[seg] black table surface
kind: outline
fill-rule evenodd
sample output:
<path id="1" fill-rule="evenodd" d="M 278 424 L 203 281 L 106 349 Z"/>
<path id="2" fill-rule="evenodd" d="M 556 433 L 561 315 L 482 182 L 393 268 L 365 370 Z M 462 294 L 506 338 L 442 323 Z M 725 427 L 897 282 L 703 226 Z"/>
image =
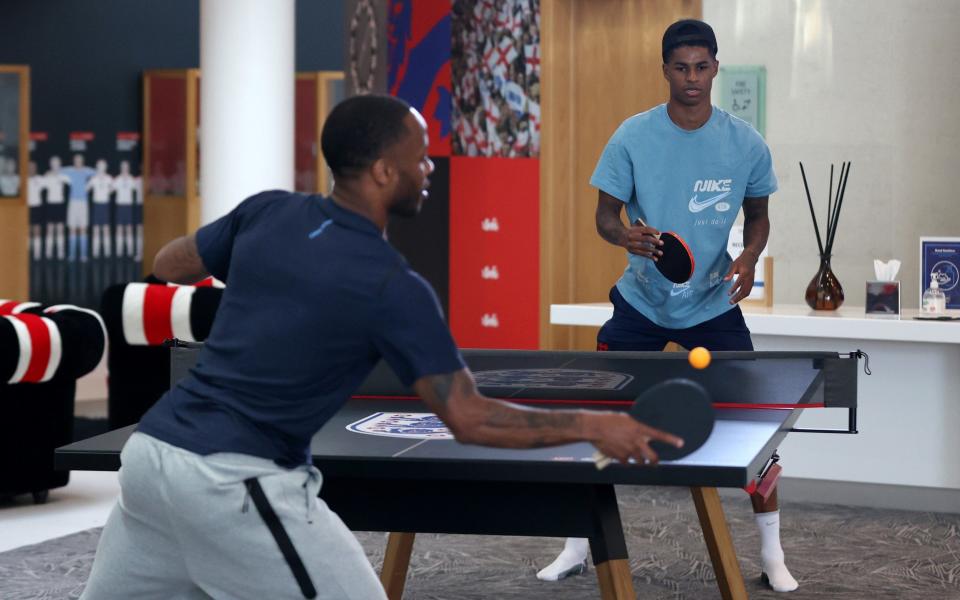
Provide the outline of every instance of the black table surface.
<path id="1" fill-rule="evenodd" d="M 738 487 L 745 486 L 757 475 L 800 414 L 800 408 L 744 409 L 729 406 L 782 404 L 794 406 L 822 401 L 822 360 L 838 357 L 835 353 L 715 353 L 712 366 L 699 372 L 690 367 L 683 355 L 662 353 L 483 351 L 464 351 L 464 355 L 484 394 L 549 408 L 627 409 L 630 400 L 651 385 L 672 377 L 687 377 L 703 384 L 713 397 L 717 418 L 713 434 L 700 449 L 681 459 L 648 466 L 613 464 L 599 472 L 592 463 L 593 448 L 588 442 L 531 450 L 489 448 L 462 444 L 450 439 L 408 439 L 349 431 L 348 426 L 378 413 L 426 413 L 430 411 L 383 365 L 378 366 L 356 394 L 316 435 L 312 442 L 313 461 L 326 476 L 405 480 L 534 482 L 553 483 L 598 483 Z M 135 425 L 56 449 L 56 468 L 75 470 L 118 470 L 120 452 Z"/>
<path id="2" fill-rule="evenodd" d="M 599 472 L 592 462 L 593 447 L 586 442 L 546 448 L 523 450 L 480 447 L 445 439 L 410 439 L 364 434 L 348 430 L 347 426 L 378 412 L 426 412 L 425 406 L 416 401 L 376 400 L 353 400 L 334 416 L 314 438 L 312 445 L 313 461 L 325 475 L 361 478 L 598 483 L 741 487 L 747 485 L 763 466 L 798 416 L 800 410 L 718 410 L 713 434 L 699 450 L 677 461 L 665 461 L 654 467 L 613 464 Z M 56 449 L 55 460 L 57 468 L 67 470 L 116 470 L 120 466 L 119 453 L 136 426 L 129 426 Z"/>

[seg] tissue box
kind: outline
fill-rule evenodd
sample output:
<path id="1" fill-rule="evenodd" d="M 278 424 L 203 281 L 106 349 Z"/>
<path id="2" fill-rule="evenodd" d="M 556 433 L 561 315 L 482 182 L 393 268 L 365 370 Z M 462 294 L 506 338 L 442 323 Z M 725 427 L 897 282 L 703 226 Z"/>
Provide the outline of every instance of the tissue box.
<path id="1" fill-rule="evenodd" d="M 867 314 L 895 316 L 900 314 L 900 281 L 866 281 L 866 295 L 865 310 Z"/>

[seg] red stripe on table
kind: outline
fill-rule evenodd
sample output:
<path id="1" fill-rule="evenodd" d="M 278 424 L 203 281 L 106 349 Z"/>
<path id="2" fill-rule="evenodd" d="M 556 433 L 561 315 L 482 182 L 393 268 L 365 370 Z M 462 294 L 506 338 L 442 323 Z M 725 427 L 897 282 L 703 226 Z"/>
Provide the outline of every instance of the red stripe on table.
<path id="1" fill-rule="evenodd" d="M 721 409 L 745 409 L 749 410 L 756 409 L 779 410 L 788 410 L 806 408 L 825 408 L 825 403 L 808 403 L 804 404 L 788 403 L 713 403 L 714 408 Z"/>
<path id="2" fill-rule="evenodd" d="M 13 301 L 8 301 L 4 302 L 0 302 L 0 315 L 4 315 L 13 314 L 14 309 L 21 303 Z"/>
<path id="3" fill-rule="evenodd" d="M 631 405 L 633 401 L 629 400 L 587 400 L 565 399 L 538 399 L 516 398 L 498 398 L 499 399 L 511 402 L 537 404 L 580 404 L 587 403 L 601 405 L 626 406 Z M 395 396 L 379 395 L 354 395 L 350 399 L 365 400 L 376 400 L 399 401 L 420 400 L 420 396 L 403 396 L 399 395 Z"/>
<path id="4" fill-rule="evenodd" d="M 22 314 L 18 317 L 25 325 L 29 333 L 31 345 L 31 354 L 29 366 L 20 381 L 27 383 L 36 383 L 42 380 L 46 372 L 51 352 L 51 343 L 49 330 L 41 317 L 30 314 Z"/>
<path id="5" fill-rule="evenodd" d="M 165 340 L 174 338 L 171 320 L 171 308 L 173 297 L 178 288 L 161 285 L 148 285 L 145 290 L 143 308 L 143 323 L 144 335 L 148 345 L 161 345 Z"/>
<path id="6" fill-rule="evenodd" d="M 580 399 L 542 399 L 520 398 L 497 398 L 505 401 L 528 404 L 582 404 L 620 406 L 629 406 L 633 404 L 633 400 L 602 400 Z M 757 409 L 790 410 L 801 408 L 822 408 L 826 406 L 822 403 L 795 404 L 783 403 L 778 404 L 730 403 L 713 403 L 713 407 L 717 409 Z M 350 399 L 361 400 L 376 400 L 401 401 L 420 400 L 420 396 L 406 395 L 353 395 Z"/>

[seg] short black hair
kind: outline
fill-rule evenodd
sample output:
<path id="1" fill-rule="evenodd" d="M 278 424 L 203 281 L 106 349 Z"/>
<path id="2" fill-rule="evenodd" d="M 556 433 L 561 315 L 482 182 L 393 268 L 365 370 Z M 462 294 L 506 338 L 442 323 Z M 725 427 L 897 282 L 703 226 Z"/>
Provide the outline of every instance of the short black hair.
<path id="1" fill-rule="evenodd" d="M 683 19 L 672 24 L 666 29 L 662 41 L 662 61 L 666 65 L 673 50 L 681 46 L 694 46 L 707 48 L 715 61 L 718 50 L 715 34 L 712 28 L 705 22 L 693 19 Z"/>
<path id="2" fill-rule="evenodd" d="M 349 98 L 339 103 L 326 118 L 321 135 L 321 147 L 325 159 L 334 176 L 349 177 L 372 164 L 383 155 L 384 150 L 402 139 L 407 130 L 403 120 L 411 111 L 408 103 L 395 97 L 384 95 L 362 95 Z"/>

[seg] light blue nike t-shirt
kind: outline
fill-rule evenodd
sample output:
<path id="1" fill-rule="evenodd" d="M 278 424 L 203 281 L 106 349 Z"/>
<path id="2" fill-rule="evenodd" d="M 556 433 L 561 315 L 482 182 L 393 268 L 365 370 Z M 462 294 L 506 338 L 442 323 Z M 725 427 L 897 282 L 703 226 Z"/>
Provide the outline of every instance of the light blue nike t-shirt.
<path id="1" fill-rule="evenodd" d="M 604 150 L 590 181 L 591 185 L 624 202 L 631 223 L 640 217 L 649 225 L 663 232 L 673 231 L 686 241 L 694 257 L 694 272 L 690 282 L 675 285 L 661 275 L 650 259 L 628 253 L 628 266 L 616 285 L 624 298 L 643 315 L 660 326 L 673 329 L 685 329 L 716 317 L 733 308 L 729 301 L 728 291 L 733 282 L 723 282 L 732 260 L 727 251 L 728 237 L 744 198 L 768 196 L 778 189 L 769 149 L 761 136 L 751 125 L 714 106 L 709 120 L 699 129 L 688 131 L 677 126 L 668 115 L 665 103 L 623 122 L 613 135 Z"/>

